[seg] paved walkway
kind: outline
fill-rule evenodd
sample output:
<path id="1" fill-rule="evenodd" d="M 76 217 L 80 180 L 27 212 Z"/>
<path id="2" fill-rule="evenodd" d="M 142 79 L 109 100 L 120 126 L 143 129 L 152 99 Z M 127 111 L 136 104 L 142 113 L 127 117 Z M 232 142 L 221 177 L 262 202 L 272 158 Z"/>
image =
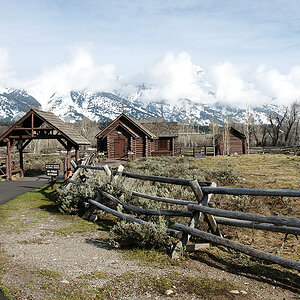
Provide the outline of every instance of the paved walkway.
<path id="1" fill-rule="evenodd" d="M 1 181 L 0 184 L 0 205 L 13 199 L 18 196 L 48 184 L 50 177 L 49 177 L 45 175 L 38 175 L 40 176 L 32 177 L 24 177 L 24 178 L 12 181 Z"/>

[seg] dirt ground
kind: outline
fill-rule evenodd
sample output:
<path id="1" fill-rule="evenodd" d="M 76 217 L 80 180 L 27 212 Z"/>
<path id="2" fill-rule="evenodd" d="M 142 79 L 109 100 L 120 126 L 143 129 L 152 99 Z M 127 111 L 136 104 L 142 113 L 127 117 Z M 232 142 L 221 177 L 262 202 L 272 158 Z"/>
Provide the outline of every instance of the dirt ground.
<path id="1" fill-rule="evenodd" d="M 163 299 L 167 298 L 182 299 L 187 296 L 191 299 L 300 299 L 299 289 L 300 279 L 299 273 L 275 266 L 265 265 L 256 262 L 247 264 L 241 262 L 244 258 L 220 249 L 213 247 L 208 250 L 193 253 L 177 261 L 172 261 L 167 255 L 158 253 L 154 251 L 141 251 L 117 250 L 110 247 L 108 240 L 108 233 L 105 229 L 99 230 L 95 224 L 85 224 L 83 220 L 76 216 L 64 216 L 51 212 L 51 205 L 46 205 L 29 209 L 25 207 L 11 213 L 11 206 L 1 210 L 0 229 L 0 286 L 13 299 L 139 299 L 147 298 L 152 299 Z M 201 286 L 202 290 L 195 287 L 195 283 Z"/>

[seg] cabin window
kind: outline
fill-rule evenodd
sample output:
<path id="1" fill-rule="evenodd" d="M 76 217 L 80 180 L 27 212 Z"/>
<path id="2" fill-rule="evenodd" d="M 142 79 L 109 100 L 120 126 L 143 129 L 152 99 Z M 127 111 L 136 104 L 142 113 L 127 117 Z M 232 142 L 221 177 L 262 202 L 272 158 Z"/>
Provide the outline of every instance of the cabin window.
<path id="1" fill-rule="evenodd" d="M 166 139 L 160 139 L 158 142 L 158 150 L 168 150 L 168 140 Z"/>

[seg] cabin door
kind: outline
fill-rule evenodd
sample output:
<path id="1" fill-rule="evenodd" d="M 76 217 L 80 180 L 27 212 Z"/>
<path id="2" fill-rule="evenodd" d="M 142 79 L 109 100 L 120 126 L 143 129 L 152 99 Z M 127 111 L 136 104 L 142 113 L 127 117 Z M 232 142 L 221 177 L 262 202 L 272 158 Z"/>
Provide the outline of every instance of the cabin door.
<path id="1" fill-rule="evenodd" d="M 121 158 L 125 157 L 126 151 L 125 145 L 126 147 L 125 139 L 115 139 L 114 142 L 115 158 Z"/>

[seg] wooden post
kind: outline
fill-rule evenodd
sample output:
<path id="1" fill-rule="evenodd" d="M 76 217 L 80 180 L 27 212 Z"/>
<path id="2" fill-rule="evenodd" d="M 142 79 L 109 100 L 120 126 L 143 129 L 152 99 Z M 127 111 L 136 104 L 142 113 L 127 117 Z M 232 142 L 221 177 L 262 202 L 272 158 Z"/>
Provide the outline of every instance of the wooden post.
<path id="1" fill-rule="evenodd" d="M 21 149 L 19 149 L 19 157 L 20 165 L 21 173 L 21 177 L 24 177 L 24 167 L 23 154 L 23 150 Z"/>
<path id="2" fill-rule="evenodd" d="M 196 197 L 198 204 L 198 205 L 202 205 L 206 206 L 210 200 L 212 194 L 203 193 L 201 188 L 197 180 L 195 180 L 190 182 L 190 185 Z M 171 254 L 172 258 L 177 258 L 179 257 L 179 253 L 185 248 L 190 239 L 191 235 L 184 233 L 182 238 L 174 247 Z M 216 222 L 213 216 L 207 214 L 206 213 L 205 218 L 209 225 L 210 230 L 215 234 L 219 235 L 221 236 Z M 201 212 L 194 211 L 191 219 L 189 222 L 188 227 L 191 228 L 196 228 L 201 217 Z M 211 186 L 215 187 L 216 185 L 213 181 L 211 185 Z"/>
<path id="3" fill-rule="evenodd" d="M 33 138 L 34 134 L 34 128 L 33 130 L 34 126 L 34 115 L 32 111 L 31 118 L 31 135 Z"/>
<path id="4" fill-rule="evenodd" d="M 64 160 L 64 180 L 68 179 L 67 178 L 67 157 L 65 157 Z"/>
<path id="5" fill-rule="evenodd" d="M 175 139 L 173 136 L 172 141 L 172 156 L 175 156 Z"/>
<path id="6" fill-rule="evenodd" d="M 75 157 L 77 164 L 79 160 L 79 147 L 76 147 L 75 150 Z"/>
<path id="7" fill-rule="evenodd" d="M 203 206 L 207 206 L 209 201 L 210 201 L 211 195 L 210 195 L 206 193 L 203 196 L 203 193 L 199 184 L 197 180 L 191 182 L 191 186 L 197 199 L 199 204 Z M 204 214 L 204 217 L 208 224 L 211 232 L 214 234 L 221 236 L 217 223 L 214 217 L 213 216 L 206 213 L 202 213 Z M 216 187 L 216 183 L 212 182 L 211 187 Z M 200 213 L 198 220 L 200 219 L 201 215 Z M 201 193 L 199 192 L 201 189 Z"/>
<path id="8" fill-rule="evenodd" d="M 51 176 L 51 186 L 52 190 L 55 190 L 56 188 L 56 178 L 58 177 L 54 176 Z"/>
<path id="9" fill-rule="evenodd" d="M 69 178 L 71 174 L 70 175 L 71 169 L 71 146 L 69 145 L 68 144 L 67 149 L 66 165 L 66 173 L 67 171 L 66 177 Z"/>
<path id="10" fill-rule="evenodd" d="M 104 169 L 107 175 L 107 176 L 111 177 L 112 175 L 112 173 L 110 169 L 107 164 L 105 166 L 104 164 Z"/>
<path id="11" fill-rule="evenodd" d="M 24 177 L 24 169 L 23 154 L 23 148 L 24 150 L 22 140 L 19 140 L 17 146 L 17 148 L 19 152 L 19 162 L 21 173 L 20 171 L 20 176 L 23 177 Z"/>
<path id="12" fill-rule="evenodd" d="M 7 142 L 7 146 L 6 163 L 6 179 L 11 180 L 12 180 L 11 165 L 11 144 L 9 138 Z"/>
<path id="13" fill-rule="evenodd" d="M 148 149 L 149 147 L 148 138 L 146 135 L 145 140 L 145 157 L 148 157 Z"/>

